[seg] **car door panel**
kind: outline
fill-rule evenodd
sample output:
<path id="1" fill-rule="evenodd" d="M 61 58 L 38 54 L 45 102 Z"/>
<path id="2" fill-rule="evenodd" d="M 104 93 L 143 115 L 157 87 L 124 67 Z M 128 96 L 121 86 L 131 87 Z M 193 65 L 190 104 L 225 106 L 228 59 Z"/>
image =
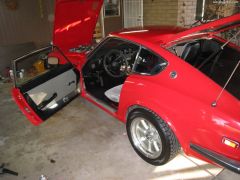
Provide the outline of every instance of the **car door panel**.
<path id="1" fill-rule="evenodd" d="M 24 94 L 24 95 L 27 100 L 34 108 L 37 114 L 44 120 L 48 118 L 50 116 L 56 111 L 62 107 L 71 100 L 78 94 L 77 87 L 77 77 L 75 73 L 72 69 L 69 70 L 61 74 L 30 90 L 25 93 Z"/>
<path id="2" fill-rule="evenodd" d="M 68 95 L 70 91 L 71 92 L 72 92 L 76 90 L 76 82 L 77 80 L 75 72 L 71 69 L 61 74 L 30 90 L 26 92 L 34 102 L 37 106 L 43 102 L 44 101 L 50 98 L 55 94 L 56 94 L 56 98 L 54 98 L 54 101 L 57 102 Z M 50 107 L 52 103 L 50 103 L 46 106 L 49 107 Z"/>
<path id="3" fill-rule="evenodd" d="M 79 73 L 69 61 L 64 64 L 59 64 L 49 69 L 46 69 L 38 75 L 35 71 L 36 77 L 31 78 L 25 82 L 19 85 L 17 80 L 15 80 L 15 87 L 12 94 L 15 100 L 19 107 L 22 111 L 33 124 L 37 125 L 44 121 L 64 106 L 79 94 L 79 80 L 80 76 Z M 18 69 L 15 64 L 15 79 L 17 79 L 17 75 Z M 32 71 L 33 67 L 29 66 Z M 17 59 L 21 61 L 25 59 L 23 59 Z"/>

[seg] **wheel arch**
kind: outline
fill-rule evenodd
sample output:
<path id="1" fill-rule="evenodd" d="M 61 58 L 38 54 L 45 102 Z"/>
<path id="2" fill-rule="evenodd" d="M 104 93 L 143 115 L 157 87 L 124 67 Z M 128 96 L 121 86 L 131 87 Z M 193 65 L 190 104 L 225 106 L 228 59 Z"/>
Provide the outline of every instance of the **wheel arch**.
<path id="1" fill-rule="evenodd" d="M 153 108 L 149 108 L 149 106 L 140 104 L 132 104 L 134 105 L 130 105 L 127 109 L 125 115 L 125 122 L 127 122 L 130 114 L 134 111 L 138 109 L 141 109 L 153 112 L 154 113 L 158 116 L 164 121 L 166 122 L 164 123 L 167 123 L 169 127 L 172 131 L 176 137 L 180 145 L 183 149 L 187 149 L 187 147 L 185 143 L 184 142 L 183 137 L 179 131 L 177 131 L 176 126 L 175 128 L 174 124 L 165 113 L 159 110 L 157 110 Z"/>

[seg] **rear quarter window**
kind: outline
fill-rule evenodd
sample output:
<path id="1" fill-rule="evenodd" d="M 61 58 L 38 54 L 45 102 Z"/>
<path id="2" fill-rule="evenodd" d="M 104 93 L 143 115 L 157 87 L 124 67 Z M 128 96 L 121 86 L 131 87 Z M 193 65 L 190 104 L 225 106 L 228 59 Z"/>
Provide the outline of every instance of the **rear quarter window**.
<path id="1" fill-rule="evenodd" d="M 167 66 L 167 62 L 161 57 L 146 49 L 142 48 L 136 60 L 134 67 L 134 72 L 139 73 L 145 75 L 154 75 L 159 73 Z"/>

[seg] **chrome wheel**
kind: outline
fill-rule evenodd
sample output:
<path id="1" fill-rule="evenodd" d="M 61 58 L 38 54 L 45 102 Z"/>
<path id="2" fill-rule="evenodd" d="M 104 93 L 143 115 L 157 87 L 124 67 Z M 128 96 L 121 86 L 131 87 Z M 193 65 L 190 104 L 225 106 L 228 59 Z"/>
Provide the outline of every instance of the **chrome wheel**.
<path id="1" fill-rule="evenodd" d="M 161 155 L 162 151 L 162 142 L 159 134 L 157 130 L 153 124 L 146 119 L 145 118 L 137 117 L 133 119 L 133 120 L 130 127 L 130 131 L 133 142 L 135 146 L 142 154 L 151 159 L 155 159 L 159 157 Z"/>

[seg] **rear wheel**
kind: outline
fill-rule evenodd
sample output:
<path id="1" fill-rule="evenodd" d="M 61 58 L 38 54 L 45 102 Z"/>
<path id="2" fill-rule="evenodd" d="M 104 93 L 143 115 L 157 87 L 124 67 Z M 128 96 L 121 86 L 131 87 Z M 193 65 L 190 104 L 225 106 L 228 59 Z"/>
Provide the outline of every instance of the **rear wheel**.
<path id="1" fill-rule="evenodd" d="M 162 165 L 166 163 L 175 157 L 179 151 L 180 147 L 176 137 L 172 131 L 166 123 L 158 116 L 153 112 L 149 110 L 145 109 L 135 109 L 129 114 L 127 124 L 127 133 L 130 141 L 134 149 L 140 157 L 149 163 L 155 165 Z"/>

